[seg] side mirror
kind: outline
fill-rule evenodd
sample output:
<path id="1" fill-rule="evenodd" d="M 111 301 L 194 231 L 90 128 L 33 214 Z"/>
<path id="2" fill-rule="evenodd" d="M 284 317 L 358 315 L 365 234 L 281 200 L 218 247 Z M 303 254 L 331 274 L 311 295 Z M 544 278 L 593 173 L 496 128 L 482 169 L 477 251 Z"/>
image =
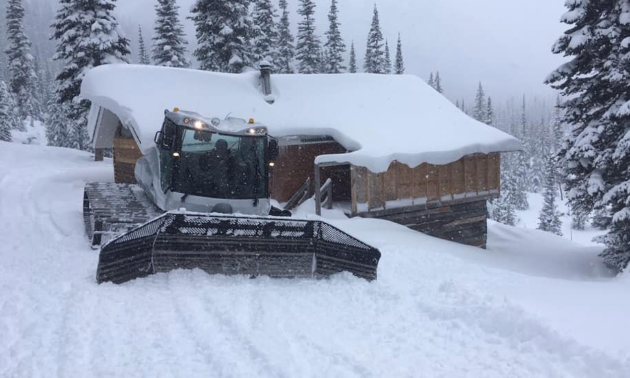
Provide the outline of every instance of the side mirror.
<path id="1" fill-rule="evenodd" d="M 159 146 L 160 144 L 161 146 L 162 142 L 163 136 L 161 131 L 157 131 L 154 137 L 154 143 Z"/>
<path id="2" fill-rule="evenodd" d="M 272 162 L 276 160 L 278 158 L 279 154 L 279 150 L 278 141 L 275 139 L 270 139 L 268 144 L 268 148 L 269 160 Z"/>

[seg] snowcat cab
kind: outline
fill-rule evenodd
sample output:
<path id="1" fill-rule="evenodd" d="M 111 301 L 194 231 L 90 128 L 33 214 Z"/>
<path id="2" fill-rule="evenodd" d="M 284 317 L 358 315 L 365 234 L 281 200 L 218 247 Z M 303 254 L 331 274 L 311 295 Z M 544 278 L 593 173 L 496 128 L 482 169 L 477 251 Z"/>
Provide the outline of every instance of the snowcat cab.
<path id="1" fill-rule="evenodd" d="M 159 208 L 165 211 L 184 209 L 188 211 L 208 213 L 237 213 L 257 215 L 269 215 L 271 210 L 268 185 L 269 169 L 278 155 L 278 144 L 276 140 L 268 136 L 266 127 L 251 120 L 247 122 L 241 119 L 230 118 L 223 120 L 216 118 L 206 120 L 196 113 L 181 111 L 165 111 L 165 120 L 161 130 L 155 136 L 155 145 L 136 165 L 136 178 L 139 184 Z M 275 210 L 273 215 L 290 215 L 290 213 L 281 213 Z"/>
<path id="2" fill-rule="evenodd" d="M 166 111 L 163 126 L 155 137 L 155 143 L 136 164 L 135 175 L 139 185 L 107 183 L 87 183 L 84 196 L 84 217 L 87 233 L 95 247 L 101 245 L 96 281 L 121 283 L 155 273 L 179 269 L 201 269 L 212 274 L 238 274 L 252 276 L 265 275 L 275 277 L 323 277 L 344 271 L 369 280 L 376 279 L 379 251 L 325 222 L 289 218 L 290 212 L 272 208 L 269 197 L 269 167 L 278 156 L 278 145 L 263 125 L 234 118 L 208 120 L 195 113 L 176 110 Z"/>

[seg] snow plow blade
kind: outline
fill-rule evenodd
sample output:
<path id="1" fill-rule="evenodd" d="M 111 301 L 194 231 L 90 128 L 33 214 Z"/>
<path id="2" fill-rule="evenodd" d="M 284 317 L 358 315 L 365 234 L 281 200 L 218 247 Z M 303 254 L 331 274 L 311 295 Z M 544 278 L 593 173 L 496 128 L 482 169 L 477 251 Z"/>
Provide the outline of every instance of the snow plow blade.
<path id="1" fill-rule="evenodd" d="M 122 283 L 156 273 L 180 269 L 201 269 L 211 274 L 240 275 L 256 276 L 261 275 L 282 278 L 307 277 L 312 278 L 323 277 L 345 271 L 368 280 L 376 279 L 378 262 L 381 255 L 379 251 L 336 228 L 324 222 L 287 219 L 222 216 L 174 213 L 167 213 L 112 240 L 101 248 L 97 273 L 97 282 Z"/>

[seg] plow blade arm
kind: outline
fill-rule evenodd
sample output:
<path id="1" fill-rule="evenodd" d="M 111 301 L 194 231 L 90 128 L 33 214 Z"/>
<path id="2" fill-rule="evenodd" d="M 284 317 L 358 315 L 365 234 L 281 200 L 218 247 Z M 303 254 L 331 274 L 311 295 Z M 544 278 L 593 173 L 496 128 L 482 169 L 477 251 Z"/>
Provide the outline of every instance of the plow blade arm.
<path id="1" fill-rule="evenodd" d="M 201 269 L 211 274 L 265 276 L 290 278 L 295 277 L 323 277 L 345 271 L 370 281 L 377 278 L 377 266 L 381 255 L 379 251 L 325 222 L 286 219 L 167 213 L 111 241 L 101 248 L 97 273 L 97 283 L 108 282 L 121 283 L 160 272 L 166 272 L 176 269 Z"/>

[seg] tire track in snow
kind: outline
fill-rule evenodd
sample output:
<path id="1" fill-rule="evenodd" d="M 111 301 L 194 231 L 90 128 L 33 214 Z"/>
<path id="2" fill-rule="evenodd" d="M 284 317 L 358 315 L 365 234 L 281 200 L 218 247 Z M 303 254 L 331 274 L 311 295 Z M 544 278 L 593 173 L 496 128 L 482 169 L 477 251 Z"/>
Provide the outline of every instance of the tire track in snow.
<path id="1" fill-rule="evenodd" d="M 171 299 L 179 320 L 187 332 L 189 336 L 195 343 L 198 351 L 206 360 L 212 375 L 216 374 L 220 377 L 243 376 L 265 376 L 259 372 L 243 371 L 238 374 L 234 372 L 239 369 L 248 368 L 243 363 L 246 359 L 242 355 L 242 351 L 236 349 L 232 344 L 232 336 L 226 332 L 212 315 L 207 313 L 202 300 L 196 297 L 189 286 L 180 287 L 181 284 L 185 284 L 190 275 L 198 272 L 174 272 L 166 275 Z"/>
<path id="2" fill-rule="evenodd" d="M 246 351 L 250 361 L 254 361 L 260 365 L 264 371 L 271 372 L 270 376 L 281 378 L 289 378 L 290 376 L 282 370 L 279 366 L 275 366 L 266 352 L 256 346 L 256 340 L 249 335 L 249 331 L 244 329 L 229 318 L 228 312 L 224 306 L 211 306 L 212 301 L 204 300 L 208 297 L 204 297 L 201 301 L 207 313 L 212 315 L 218 322 L 233 338 L 233 341 L 237 341 L 240 349 Z M 205 293 L 212 283 L 209 275 L 199 272 L 194 273 L 192 279 L 195 288 L 200 293 Z M 252 298 L 250 296 L 250 305 Z"/>
<path id="3" fill-rule="evenodd" d="M 206 351 L 205 355 L 213 361 L 212 365 L 216 368 L 215 372 L 222 376 L 258 376 L 289 377 L 278 367 L 273 366 L 264 352 L 255 348 L 251 342 L 231 321 L 212 306 L 212 302 L 199 295 L 210 287 L 213 283 L 201 282 L 198 275 L 208 276 L 200 271 L 181 271 L 168 274 L 168 279 L 172 299 L 176 308 L 189 332 L 199 346 L 199 350 Z M 221 360 L 221 364 L 216 362 Z"/>

